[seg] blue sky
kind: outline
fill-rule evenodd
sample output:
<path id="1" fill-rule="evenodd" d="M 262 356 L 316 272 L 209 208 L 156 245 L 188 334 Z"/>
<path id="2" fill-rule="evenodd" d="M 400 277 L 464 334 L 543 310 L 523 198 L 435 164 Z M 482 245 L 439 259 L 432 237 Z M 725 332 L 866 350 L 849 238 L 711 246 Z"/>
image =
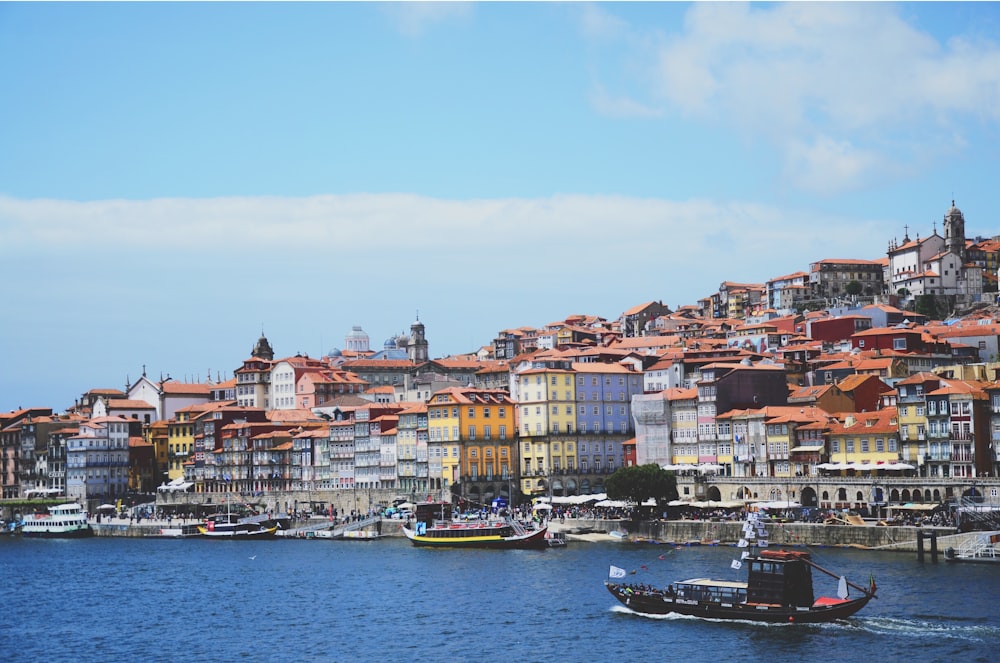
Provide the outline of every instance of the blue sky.
<path id="1" fill-rule="evenodd" d="M 0 349 L 0 412 L 20 406 L 66 407 L 89 388 L 122 388 L 142 372 L 190 380 L 232 376 L 263 329 L 279 356 L 326 353 L 360 323 L 377 346 L 421 317 L 433 357 L 476 350 L 505 328 L 546 323 L 583 312 L 613 319 L 635 304 L 656 299 L 675 307 L 711 294 L 722 281 L 763 282 L 826 258 L 880 258 L 893 237 L 931 233 L 955 198 L 971 235 L 1000 235 L 996 187 L 1000 116 L 1000 5 L 993 3 L 595 3 L 107 3 L 0 3 Z"/>

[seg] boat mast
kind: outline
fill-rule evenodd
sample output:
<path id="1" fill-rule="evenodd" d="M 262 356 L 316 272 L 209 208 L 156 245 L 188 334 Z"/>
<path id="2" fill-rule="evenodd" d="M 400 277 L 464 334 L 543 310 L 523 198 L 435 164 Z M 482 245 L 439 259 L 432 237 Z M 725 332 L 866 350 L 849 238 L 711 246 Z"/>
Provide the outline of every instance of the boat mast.
<path id="1" fill-rule="evenodd" d="M 862 592 L 866 595 L 877 598 L 877 596 L 867 588 L 858 585 L 846 579 L 846 577 L 840 576 L 822 567 L 809 559 L 802 557 L 801 559 L 809 565 L 814 568 L 834 578 L 843 578 L 847 585 L 856 589 Z"/>

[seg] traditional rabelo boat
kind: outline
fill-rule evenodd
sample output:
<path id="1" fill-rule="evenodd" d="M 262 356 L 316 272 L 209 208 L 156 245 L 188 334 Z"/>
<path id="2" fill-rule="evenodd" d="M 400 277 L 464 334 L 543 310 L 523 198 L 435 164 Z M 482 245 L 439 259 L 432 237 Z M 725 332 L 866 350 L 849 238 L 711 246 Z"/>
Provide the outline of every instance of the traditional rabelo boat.
<path id="1" fill-rule="evenodd" d="M 847 618 L 866 606 L 875 595 L 876 588 L 873 576 L 867 589 L 848 581 L 813 562 L 808 552 L 762 549 L 757 553 L 745 553 L 741 559 L 733 561 L 733 569 L 747 565 L 747 582 L 698 578 L 675 583 L 664 589 L 624 583 L 604 582 L 612 595 L 633 612 L 650 615 L 675 614 L 716 619 L 779 623 L 824 623 Z M 837 597 L 814 597 L 812 574 L 813 569 L 839 579 Z M 612 578 L 625 577 L 624 570 L 612 566 Z M 758 530 L 755 522 L 747 532 L 752 538 Z M 850 587 L 861 593 L 854 597 L 849 596 Z M 743 539 L 740 547 L 747 547 L 747 540 Z"/>
<path id="2" fill-rule="evenodd" d="M 457 522 L 446 522 L 429 525 L 422 521 L 417 521 L 412 529 L 404 526 L 402 530 L 405 536 L 416 546 L 433 547 L 524 549 L 547 548 L 548 544 L 546 538 L 547 527 L 528 529 L 514 520 L 505 520 Z"/>
<path id="3" fill-rule="evenodd" d="M 210 538 L 232 540 L 237 539 L 260 539 L 275 538 L 280 525 L 275 521 L 260 516 L 250 517 L 241 517 L 227 512 L 212 515 L 207 518 L 204 524 L 198 526 L 199 533 Z"/>

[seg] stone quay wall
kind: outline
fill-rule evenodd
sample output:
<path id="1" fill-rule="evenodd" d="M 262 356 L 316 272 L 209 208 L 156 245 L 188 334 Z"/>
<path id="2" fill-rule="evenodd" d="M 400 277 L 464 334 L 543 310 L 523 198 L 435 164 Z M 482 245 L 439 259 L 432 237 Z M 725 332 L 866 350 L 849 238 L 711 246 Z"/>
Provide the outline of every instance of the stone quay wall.
<path id="1" fill-rule="evenodd" d="M 925 537 L 934 532 L 943 542 L 943 537 L 954 534 L 954 528 L 943 528 L 900 526 L 874 526 L 829 525 L 806 523 L 768 523 L 769 545 L 775 547 L 783 546 L 846 547 L 910 551 L 916 551 L 918 532 L 924 532 Z M 677 544 L 709 543 L 734 544 L 742 537 L 742 521 L 717 522 L 708 520 L 652 521 L 567 519 L 565 523 L 560 523 L 552 529 L 569 533 L 589 530 L 602 532 L 625 531 L 631 541 L 644 540 Z"/>

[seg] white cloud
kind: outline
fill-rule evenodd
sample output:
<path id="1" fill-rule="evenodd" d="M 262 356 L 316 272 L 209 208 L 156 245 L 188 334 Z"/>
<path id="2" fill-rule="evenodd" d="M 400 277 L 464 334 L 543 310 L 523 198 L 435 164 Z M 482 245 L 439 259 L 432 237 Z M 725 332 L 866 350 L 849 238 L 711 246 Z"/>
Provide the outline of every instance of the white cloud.
<path id="1" fill-rule="evenodd" d="M 1000 119 L 1000 49 L 996 42 L 956 37 L 942 43 L 902 18 L 899 5 L 876 3 L 796 3 L 769 5 L 694 2 L 679 34 L 657 35 L 659 46 L 649 65 L 653 72 L 651 91 L 658 103 L 701 121 L 732 128 L 757 141 L 765 141 L 786 156 L 785 171 L 798 173 L 803 166 L 811 170 L 793 179 L 809 190 L 833 192 L 862 186 L 878 173 L 906 171 L 916 155 L 926 163 L 965 144 L 963 125 L 968 120 L 995 122 Z M 645 52 L 649 40 L 640 38 L 633 48 Z M 926 145 L 937 145 L 940 151 L 930 154 Z"/>
<path id="2" fill-rule="evenodd" d="M 438 2 L 392 2 L 379 4 L 380 8 L 402 34 L 413 37 L 421 36 L 432 26 L 458 18 L 463 18 L 471 14 L 474 5 L 469 2 Z"/>
<path id="3" fill-rule="evenodd" d="M 629 29 L 627 22 L 604 10 L 596 4 L 588 3 L 580 6 L 578 17 L 581 33 L 589 39 L 611 39 L 619 37 Z"/>
<path id="4" fill-rule="evenodd" d="M 637 100 L 622 96 L 610 96 L 601 83 L 594 83 L 589 96 L 590 102 L 593 108 L 603 115 L 613 117 L 653 118 L 662 116 L 663 112 L 659 108 L 647 105 Z"/>

